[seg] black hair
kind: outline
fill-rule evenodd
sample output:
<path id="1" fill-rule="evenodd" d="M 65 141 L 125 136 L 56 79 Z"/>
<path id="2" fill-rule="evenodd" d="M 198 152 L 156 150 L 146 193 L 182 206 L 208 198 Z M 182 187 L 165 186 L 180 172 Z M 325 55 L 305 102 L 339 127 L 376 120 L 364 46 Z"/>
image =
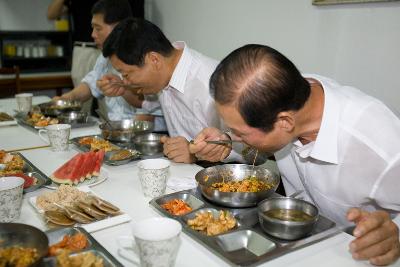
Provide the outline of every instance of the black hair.
<path id="1" fill-rule="evenodd" d="M 99 14 L 103 14 L 105 23 L 110 25 L 116 23 L 117 23 L 127 18 L 132 17 L 132 12 L 131 7 L 128 1 L 129 0 L 98 0 L 93 6 L 91 10 L 91 14 L 94 15 Z"/>
<path id="2" fill-rule="evenodd" d="M 263 45 L 249 44 L 235 50 L 220 62 L 210 79 L 210 93 L 214 96 L 216 102 L 222 105 L 232 104 L 236 106 L 240 114 L 249 126 L 260 129 L 266 133 L 272 130 L 277 119 L 277 115 L 283 111 L 296 111 L 302 108 L 310 95 L 310 86 L 306 79 L 304 79 L 296 67 L 290 60 L 273 48 Z"/>
<path id="3" fill-rule="evenodd" d="M 109 57 L 115 54 L 120 60 L 126 64 L 132 65 L 143 66 L 145 55 L 150 52 L 156 52 L 164 56 L 169 56 L 174 49 L 171 43 L 157 26 L 147 20 L 136 18 L 129 18 L 122 21 L 114 28 L 104 43 L 103 48 L 103 57 Z"/>

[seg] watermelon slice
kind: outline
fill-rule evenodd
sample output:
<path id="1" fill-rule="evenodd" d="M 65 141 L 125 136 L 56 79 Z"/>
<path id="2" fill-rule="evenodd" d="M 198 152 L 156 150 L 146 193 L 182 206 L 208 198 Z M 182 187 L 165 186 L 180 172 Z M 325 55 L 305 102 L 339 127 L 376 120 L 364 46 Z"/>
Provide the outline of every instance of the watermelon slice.
<path id="1" fill-rule="evenodd" d="M 100 174 L 100 169 L 104 158 L 105 152 L 104 150 L 99 150 L 97 153 L 98 156 L 94 170 L 92 174 L 94 176 L 99 176 Z"/>
<path id="2" fill-rule="evenodd" d="M 89 179 L 91 178 L 91 174 L 94 164 L 95 159 L 96 161 L 95 155 L 97 154 L 93 151 L 90 151 L 89 153 L 88 151 L 84 164 L 85 165 L 83 170 L 81 174 L 81 179 Z"/>
<path id="3" fill-rule="evenodd" d="M 76 155 L 70 160 L 65 163 L 54 172 L 50 177 L 50 179 L 57 183 L 68 184 L 74 184 L 75 182 L 73 178 L 73 172 L 77 166 L 77 162 L 79 161 L 82 156 L 82 154 L 80 153 Z"/>
<path id="4" fill-rule="evenodd" d="M 76 160 L 74 168 L 69 177 L 69 178 L 73 180 L 74 184 L 77 184 L 82 181 L 81 180 L 80 174 L 82 171 L 82 170 L 84 167 L 83 163 L 84 163 L 86 157 L 85 153 L 80 153 L 80 157 Z"/>

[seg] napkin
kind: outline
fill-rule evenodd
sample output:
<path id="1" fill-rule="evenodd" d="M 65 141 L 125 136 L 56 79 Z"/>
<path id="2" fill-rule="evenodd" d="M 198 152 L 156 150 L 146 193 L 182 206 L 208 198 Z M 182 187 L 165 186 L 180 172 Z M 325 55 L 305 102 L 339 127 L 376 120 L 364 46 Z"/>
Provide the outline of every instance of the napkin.
<path id="1" fill-rule="evenodd" d="M 175 191 L 179 191 L 191 189 L 197 187 L 197 183 L 195 179 L 191 177 L 170 177 L 167 182 L 167 187 Z"/>

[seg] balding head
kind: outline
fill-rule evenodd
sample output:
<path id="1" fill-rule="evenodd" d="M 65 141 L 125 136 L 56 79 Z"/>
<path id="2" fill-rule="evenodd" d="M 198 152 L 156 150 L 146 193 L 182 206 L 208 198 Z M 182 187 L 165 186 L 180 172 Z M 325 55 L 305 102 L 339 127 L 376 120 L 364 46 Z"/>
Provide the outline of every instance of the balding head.
<path id="1" fill-rule="evenodd" d="M 220 63 L 210 79 L 210 87 L 211 93 L 214 97 L 216 102 L 221 105 L 232 105 L 236 107 L 247 124 L 252 127 L 258 128 L 266 132 L 272 130 L 279 112 L 292 110 L 297 111 L 303 107 L 310 94 L 310 86 L 291 61 L 277 51 L 267 46 L 257 45 L 246 45 L 234 51 L 230 54 Z"/>

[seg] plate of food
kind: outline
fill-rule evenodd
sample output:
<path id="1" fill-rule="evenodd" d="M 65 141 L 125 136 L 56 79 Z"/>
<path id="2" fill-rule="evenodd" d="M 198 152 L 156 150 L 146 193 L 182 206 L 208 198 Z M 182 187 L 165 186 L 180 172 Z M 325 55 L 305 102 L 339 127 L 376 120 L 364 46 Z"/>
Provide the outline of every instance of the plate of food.
<path id="1" fill-rule="evenodd" d="M 103 150 L 106 152 L 119 150 L 122 148 L 106 140 L 99 136 L 94 135 L 92 136 L 88 136 L 78 137 L 71 139 L 71 143 L 73 143 L 80 150 L 85 152 L 88 151 Z"/>
<path id="2" fill-rule="evenodd" d="M 48 117 L 46 116 L 40 112 L 34 111 L 36 112 L 30 112 L 26 115 L 21 115 L 17 117 L 18 122 L 26 126 L 37 129 L 41 129 L 49 125 L 58 124 L 59 122 L 58 118 Z"/>
<path id="3" fill-rule="evenodd" d="M 20 153 L 8 153 L 4 150 L 0 150 L 0 177 L 7 176 L 17 176 L 22 178 L 25 180 L 24 187 L 24 193 L 30 192 L 35 190 L 45 185 L 50 184 L 50 179 Z"/>
<path id="4" fill-rule="evenodd" d="M 17 121 L 11 116 L 8 114 L 4 112 L 0 112 L 0 126 L 6 126 L 17 125 Z"/>
<path id="5" fill-rule="evenodd" d="M 95 231 L 132 220 L 129 216 L 121 211 L 118 207 L 105 200 L 97 195 L 88 186 L 76 187 L 69 185 L 60 185 L 55 191 L 45 192 L 40 195 L 29 198 L 29 202 L 50 226 L 62 227 L 75 225 L 76 226 L 80 226 L 89 232 Z"/>

